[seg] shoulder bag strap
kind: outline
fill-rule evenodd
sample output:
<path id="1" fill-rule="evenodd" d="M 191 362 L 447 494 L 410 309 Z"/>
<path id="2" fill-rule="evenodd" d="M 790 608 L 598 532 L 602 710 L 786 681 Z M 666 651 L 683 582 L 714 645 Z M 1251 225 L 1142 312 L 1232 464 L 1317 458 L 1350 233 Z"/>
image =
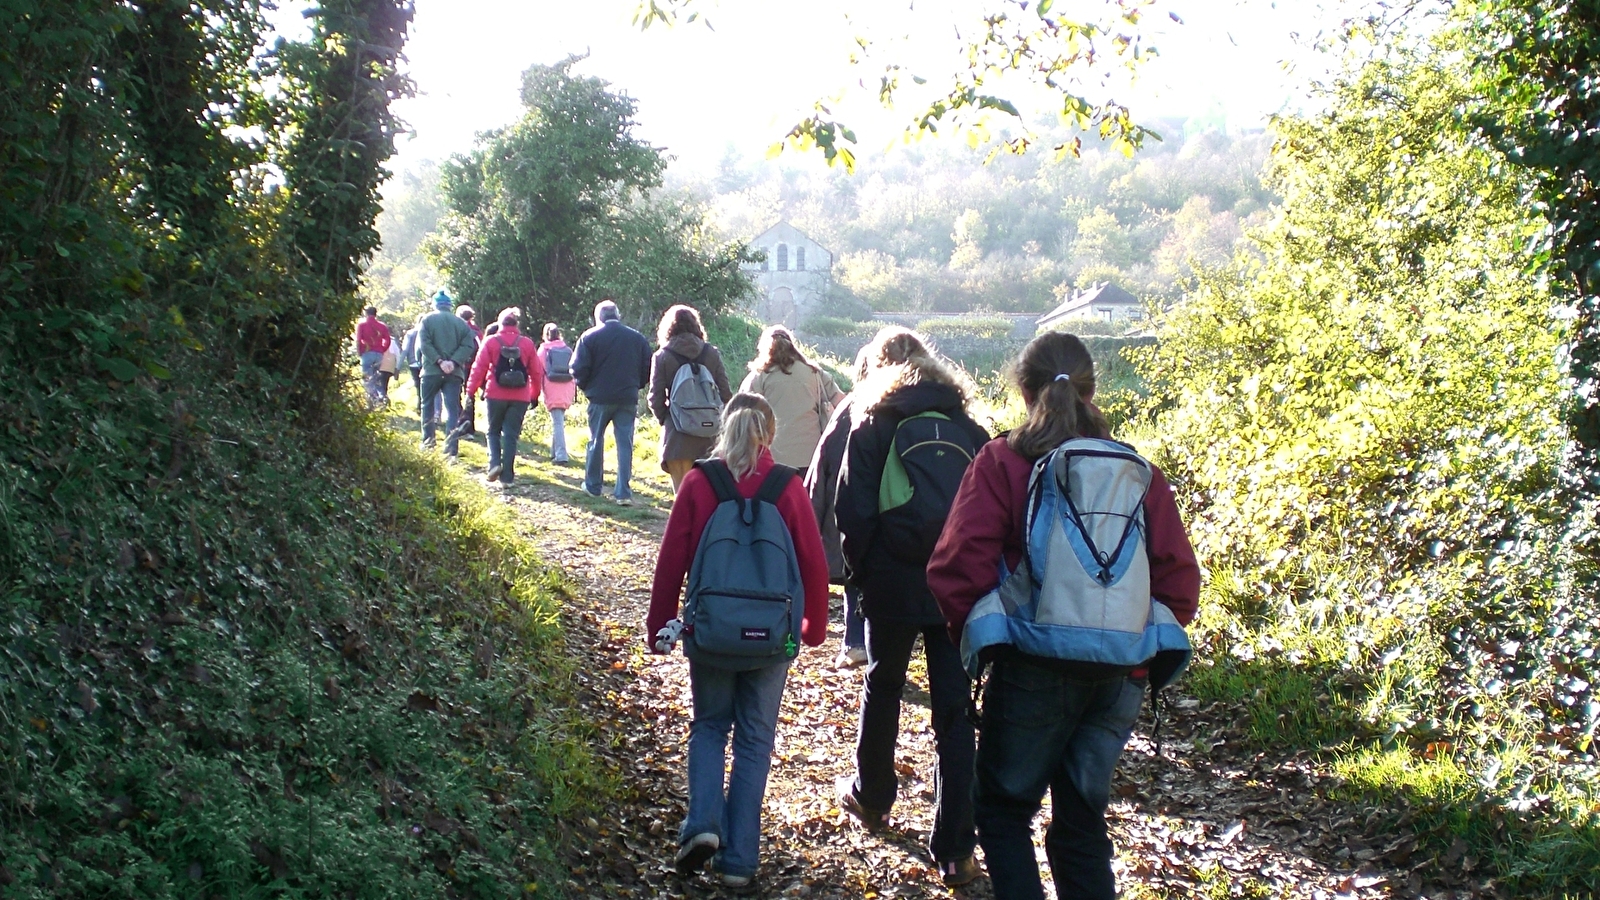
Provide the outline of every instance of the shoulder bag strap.
<path id="1" fill-rule="evenodd" d="M 719 503 L 733 501 L 742 503 L 744 499 L 740 493 L 729 469 L 723 460 L 716 458 L 695 461 L 695 466 L 704 474 L 713 490 Z"/>
<path id="2" fill-rule="evenodd" d="M 797 475 L 797 469 L 780 464 L 775 464 L 764 480 L 754 499 L 776 505 L 791 479 Z"/>

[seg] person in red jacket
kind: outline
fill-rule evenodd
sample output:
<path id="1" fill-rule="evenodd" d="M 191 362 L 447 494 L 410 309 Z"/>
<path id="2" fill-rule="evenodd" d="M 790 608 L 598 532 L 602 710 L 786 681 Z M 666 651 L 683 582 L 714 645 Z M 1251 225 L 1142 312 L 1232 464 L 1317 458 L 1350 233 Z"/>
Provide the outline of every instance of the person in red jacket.
<path id="1" fill-rule="evenodd" d="M 485 478 L 491 486 L 503 488 L 514 483 L 514 466 L 524 419 L 544 378 L 543 366 L 532 341 L 519 333 L 517 312 L 508 309 L 499 318 L 499 330 L 480 344 L 467 384 L 467 397 L 472 397 L 482 388 L 487 398 L 488 414 L 487 444 L 488 448 L 488 466 Z M 525 372 L 522 386 L 507 386 L 500 383 L 497 370 L 504 350 L 514 348 Z"/>
<path id="2" fill-rule="evenodd" d="M 361 363 L 364 384 L 370 406 L 375 407 L 386 398 L 386 391 L 380 391 L 378 383 L 378 369 L 385 353 L 390 347 L 392 340 L 391 332 L 385 324 L 377 318 L 377 308 L 368 305 L 364 310 L 364 317 L 357 325 L 355 335 L 355 349 Z"/>
<path id="3" fill-rule="evenodd" d="M 687 753 L 689 810 L 681 829 L 675 864 L 680 873 L 693 875 L 712 857 L 725 887 L 749 887 L 757 870 L 762 806 L 789 659 L 783 658 L 769 666 L 748 671 L 731 671 L 691 661 L 689 669 L 694 708 Z M 680 599 L 702 535 L 718 504 L 716 492 L 698 466 L 687 473 L 677 493 L 658 555 L 645 631 L 645 644 L 655 653 L 654 636 L 678 614 Z M 792 538 L 805 594 L 800 638 L 806 646 L 818 647 L 826 640 L 829 568 L 810 501 L 800 478 L 790 480 L 776 506 Z M 725 409 L 721 434 L 711 454 L 727 464 L 743 497 L 753 498 L 775 463 L 769 450 L 776 433 L 776 419 L 768 402 L 756 394 L 736 394 Z M 726 768 L 730 729 L 733 749 L 732 770 Z"/>
<path id="4" fill-rule="evenodd" d="M 987 680 L 978 732 L 975 821 L 996 897 L 1044 898 L 1032 841 L 1032 823 L 1047 789 L 1051 792 L 1053 816 L 1045 841 L 1058 897 L 1113 899 L 1117 895 L 1111 867 L 1112 849 L 1104 818 L 1113 770 L 1137 717 L 1145 688 L 1145 670 L 1033 657 L 1002 644 Z M 1016 368 L 1017 383 L 1027 406 L 1027 419 L 1017 429 L 988 443 L 969 466 L 927 570 L 928 584 L 957 643 L 975 602 L 996 587 L 1002 561 L 1013 572 L 1023 563 L 1028 482 L 1035 460 L 1074 437 L 1110 438 L 1104 418 L 1091 403 L 1096 386 L 1092 358 L 1080 339 L 1061 332 L 1037 336 L 1024 350 Z M 1152 593 L 1185 626 L 1196 612 L 1201 574 L 1169 484 L 1157 469 L 1143 504 Z"/>

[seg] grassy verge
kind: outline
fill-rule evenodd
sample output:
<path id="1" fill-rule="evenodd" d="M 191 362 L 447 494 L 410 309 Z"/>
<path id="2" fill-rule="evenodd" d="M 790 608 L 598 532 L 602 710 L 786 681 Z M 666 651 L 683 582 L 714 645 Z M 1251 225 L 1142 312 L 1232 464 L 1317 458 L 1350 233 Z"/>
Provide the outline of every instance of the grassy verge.
<path id="1" fill-rule="evenodd" d="M 46 420 L 29 439 L 0 444 L 15 485 L 4 510 L 14 549 L 0 592 L 0 714 L 7 746 L 0 762 L 0 897 L 530 896 L 559 893 L 552 824 L 608 791 L 610 784 L 582 747 L 587 728 L 568 711 L 572 678 L 556 615 L 566 588 L 518 536 L 509 511 L 461 474 L 410 448 L 411 442 L 352 415 L 311 427 L 273 420 L 256 404 L 190 395 L 171 451 L 140 454 L 112 444 L 121 407 L 104 407 L 89 428 L 64 429 Z"/>
<path id="2" fill-rule="evenodd" d="M 1315 629 L 1261 626 L 1253 630 L 1219 626 L 1215 617 L 1197 634 L 1200 656 L 1186 677 L 1185 689 L 1201 700 L 1234 709 L 1248 745 L 1264 750 L 1310 750 L 1335 777 L 1334 797 L 1385 811 L 1397 839 L 1384 862 L 1401 867 L 1429 860 L 1475 880 L 1493 879 L 1527 897 L 1591 897 L 1600 894 L 1600 791 L 1572 787 L 1583 780 L 1570 771 L 1554 772 L 1537 761 L 1545 753 L 1526 741 L 1464 742 L 1465 723 L 1440 723 L 1415 714 L 1433 705 L 1424 695 L 1440 682 L 1427 653 L 1367 650 L 1352 657 L 1345 637 L 1350 630 L 1381 631 L 1382 622 L 1325 622 Z"/>

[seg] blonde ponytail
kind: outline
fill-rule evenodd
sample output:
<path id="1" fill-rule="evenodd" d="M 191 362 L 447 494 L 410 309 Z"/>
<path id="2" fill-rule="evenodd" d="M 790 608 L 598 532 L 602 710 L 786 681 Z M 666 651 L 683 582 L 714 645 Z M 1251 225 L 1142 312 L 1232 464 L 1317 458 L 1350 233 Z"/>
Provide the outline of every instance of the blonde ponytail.
<path id="1" fill-rule="evenodd" d="M 775 414 L 767 400 L 759 395 L 741 392 L 735 395 L 724 409 L 722 427 L 712 454 L 725 462 L 736 481 L 745 477 L 755 470 L 762 450 L 770 446 L 775 438 L 776 428 Z"/>

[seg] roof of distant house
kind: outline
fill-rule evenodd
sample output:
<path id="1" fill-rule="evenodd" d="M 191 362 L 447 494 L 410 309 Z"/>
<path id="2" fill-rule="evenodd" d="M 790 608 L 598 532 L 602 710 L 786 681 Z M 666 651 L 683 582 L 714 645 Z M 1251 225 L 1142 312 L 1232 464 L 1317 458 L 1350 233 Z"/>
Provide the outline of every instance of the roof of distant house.
<path id="1" fill-rule="evenodd" d="M 1104 282 L 1081 291 L 1075 291 L 1062 303 L 1039 318 L 1036 325 L 1043 327 L 1062 320 L 1090 316 L 1096 307 L 1115 307 L 1142 306 L 1142 301 L 1122 288 L 1108 282 Z"/>

